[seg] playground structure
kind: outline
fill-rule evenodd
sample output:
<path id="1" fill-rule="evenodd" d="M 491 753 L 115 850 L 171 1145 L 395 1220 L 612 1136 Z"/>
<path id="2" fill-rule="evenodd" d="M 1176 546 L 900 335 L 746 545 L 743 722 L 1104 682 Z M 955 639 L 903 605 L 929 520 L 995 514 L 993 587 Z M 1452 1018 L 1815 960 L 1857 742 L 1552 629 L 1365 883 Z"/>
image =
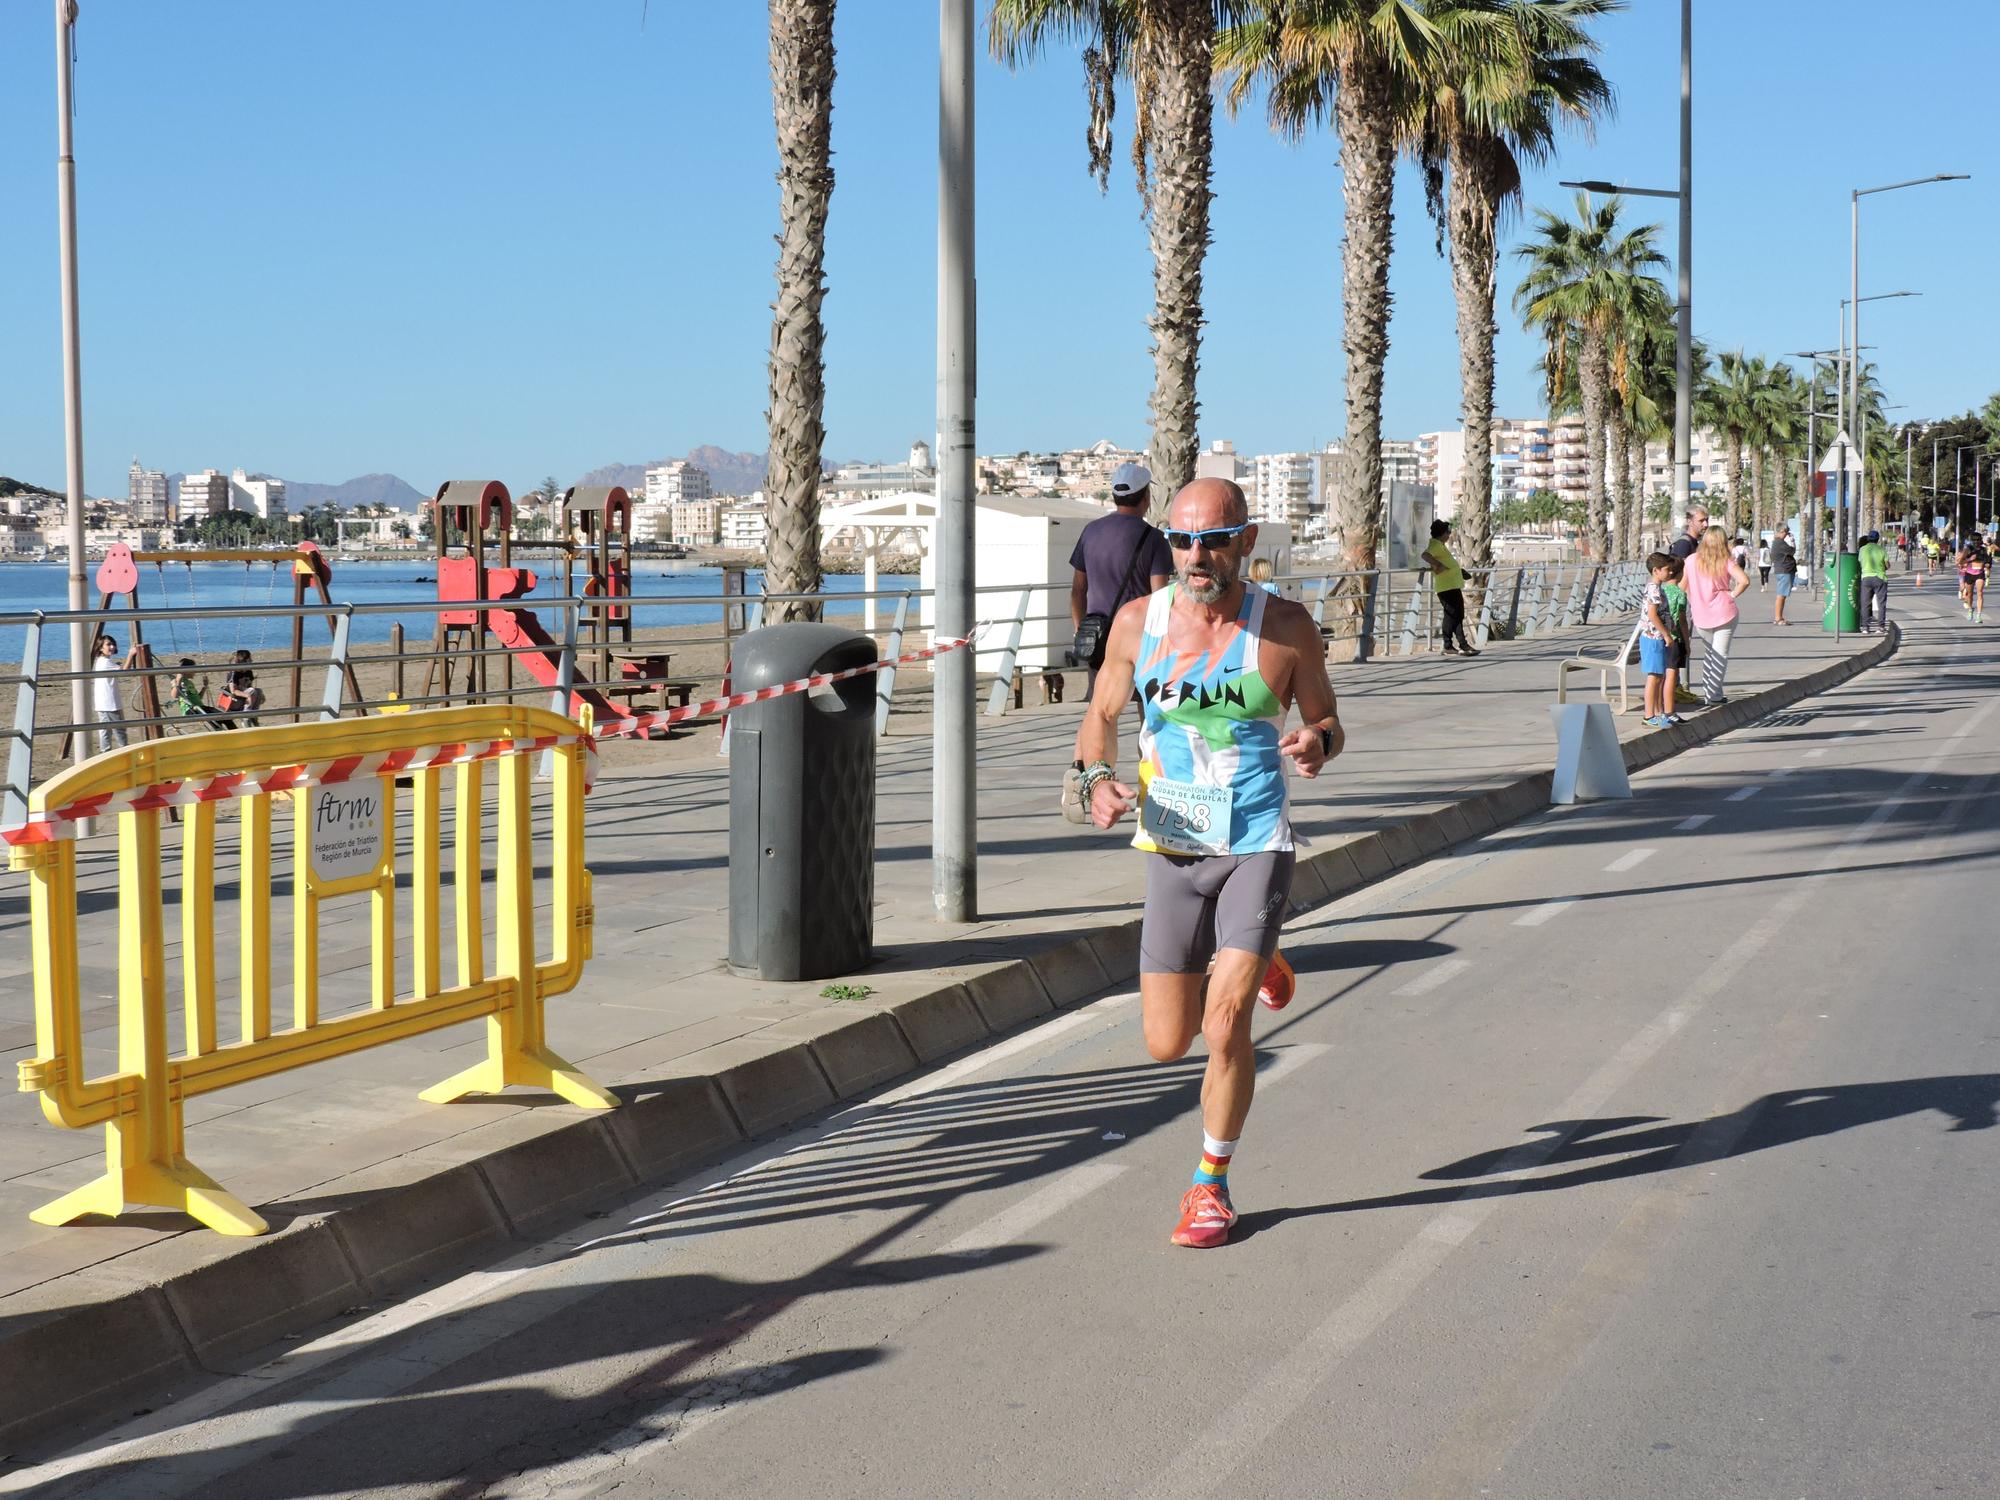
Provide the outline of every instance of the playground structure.
<path id="1" fill-rule="evenodd" d="M 330 595 L 331 564 L 316 544 L 308 541 L 287 548 L 135 550 L 121 544 L 110 547 L 95 573 L 103 630 L 117 629 L 120 611 L 140 611 L 141 568 L 150 564 L 156 571 L 163 601 L 170 607 L 175 603 L 166 582 L 169 566 L 187 566 L 190 603 L 193 597 L 193 563 L 243 563 L 246 570 L 261 564 L 272 567 L 266 604 L 277 602 L 279 570 L 288 566 L 291 586 L 289 701 L 272 712 L 299 714 L 305 643 L 305 615 L 301 613 L 310 589 L 327 609 L 328 641 L 334 639 L 336 606 Z M 124 623 L 131 640 L 122 665 L 137 677 L 144 720 L 163 718 L 157 677 L 163 669 L 144 637 L 141 617 L 135 612 Z M 136 726 L 146 739 L 158 739 L 162 732 L 160 724 L 149 722 Z M 171 618 L 165 622 L 176 658 L 183 650 Z M 362 695 L 350 665 L 344 669 L 348 685 L 358 702 Z M 195 653 L 208 650 L 197 618 Z M 259 621 L 260 643 L 271 622 L 267 615 Z"/>
<path id="2" fill-rule="evenodd" d="M 489 633 L 502 649 L 498 694 L 512 695 L 516 663 L 537 683 L 554 691 L 568 690 L 567 712 L 579 717 L 587 706 L 597 724 L 609 724 L 634 717 L 616 698 L 670 688 L 686 692 L 693 684 L 662 684 L 646 670 L 647 658 L 631 654 L 632 630 L 631 592 L 631 498 L 621 486 L 576 486 L 564 493 L 560 505 L 564 535 L 519 547 L 552 552 L 560 568 L 561 596 L 595 601 L 577 610 L 573 639 L 554 641 L 533 611 L 507 602 L 525 598 L 538 584 L 537 574 L 516 564 L 512 498 L 503 482 L 447 481 L 432 500 L 438 601 L 475 607 L 440 610 L 423 690 L 426 701 L 480 700 L 496 692 L 492 661 L 483 644 Z M 585 676 L 577 666 L 587 659 L 595 676 Z M 613 654 L 622 645 L 629 657 L 620 663 Z M 562 661 L 567 650 L 571 663 L 566 680 Z M 464 672 L 461 688 L 456 682 L 461 655 Z"/>

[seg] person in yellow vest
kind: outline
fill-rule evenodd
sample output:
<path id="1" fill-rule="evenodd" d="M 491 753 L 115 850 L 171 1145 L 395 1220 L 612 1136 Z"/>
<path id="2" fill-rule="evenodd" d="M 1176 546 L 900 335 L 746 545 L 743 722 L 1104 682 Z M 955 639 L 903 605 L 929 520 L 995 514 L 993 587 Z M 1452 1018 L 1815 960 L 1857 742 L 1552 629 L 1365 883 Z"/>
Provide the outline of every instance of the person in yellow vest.
<path id="1" fill-rule="evenodd" d="M 1451 529 L 1449 521 L 1435 519 L 1430 526 L 1431 538 L 1419 559 L 1430 572 L 1442 616 L 1442 653 L 1472 657 L 1480 655 L 1465 634 L 1464 572 L 1451 553 L 1446 541 Z"/>
<path id="2" fill-rule="evenodd" d="M 1872 530 L 1866 534 L 1857 552 L 1860 573 L 1859 596 L 1862 633 L 1881 633 L 1887 630 L 1887 551 L 1881 543 L 1879 532 Z"/>

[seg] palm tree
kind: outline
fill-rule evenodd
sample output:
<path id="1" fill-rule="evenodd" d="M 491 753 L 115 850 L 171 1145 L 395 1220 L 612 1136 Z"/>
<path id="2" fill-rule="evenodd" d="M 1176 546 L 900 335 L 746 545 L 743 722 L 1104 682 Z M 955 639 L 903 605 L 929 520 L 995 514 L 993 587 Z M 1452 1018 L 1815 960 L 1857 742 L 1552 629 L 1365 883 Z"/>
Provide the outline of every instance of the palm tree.
<path id="1" fill-rule="evenodd" d="M 1436 77 L 1449 49 L 1470 47 L 1475 32 L 1495 33 L 1497 11 L 1440 5 L 1435 19 L 1415 0 L 1248 0 L 1244 19 L 1223 29 L 1215 41 L 1215 63 L 1232 113 L 1258 84 L 1265 86 L 1272 127 L 1293 139 L 1331 114 L 1338 141 L 1344 210 L 1342 290 L 1347 456 L 1339 471 L 1336 512 L 1346 569 L 1373 571 L 1381 530 L 1381 401 L 1390 305 L 1388 275 L 1393 236 L 1392 196 L 1395 155 L 1409 117 L 1409 91 Z"/>
<path id="2" fill-rule="evenodd" d="M 1456 528 L 1468 565 L 1486 568 L 1492 561 L 1490 523 L 1497 244 L 1499 229 L 1520 203 L 1523 164 L 1543 165 L 1552 153 L 1559 125 L 1566 123 L 1588 130 L 1596 117 L 1610 111 L 1613 92 L 1589 57 L 1598 48 L 1579 21 L 1620 8 L 1623 0 L 1502 0 L 1508 26 L 1478 46 L 1447 49 L 1436 85 L 1417 92 L 1414 134 L 1432 216 L 1448 243 L 1457 310 L 1464 450 Z M 1489 10 L 1493 0 L 1431 0 L 1434 19 L 1451 8 Z"/>
<path id="3" fill-rule="evenodd" d="M 1763 444 L 1769 449 L 1771 461 L 1767 487 L 1761 477 L 1758 486 L 1760 518 L 1757 524 L 1760 533 L 1767 515 L 1770 529 L 1776 531 L 1785 519 L 1784 477 L 1802 452 L 1805 433 L 1804 417 L 1806 394 L 1802 383 L 1789 367 L 1779 364 L 1771 366 L 1759 415 L 1759 431 Z M 1769 502 L 1769 512 L 1762 511 L 1766 496 Z"/>
<path id="4" fill-rule="evenodd" d="M 1752 406 L 1755 382 L 1750 360 L 1741 350 L 1722 353 L 1707 383 L 1706 398 L 1712 425 L 1722 431 L 1726 441 L 1728 494 L 1726 503 L 1710 506 L 1712 517 L 1733 531 L 1744 502 L 1744 458 L 1747 435 L 1756 417 Z"/>
<path id="5" fill-rule="evenodd" d="M 1585 429 L 1588 471 L 1585 531 L 1588 556 L 1603 556 L 1606 514 L 1605 445 L 1614 333 L 1646 306 L 1649 288 L 1659 290 L 1651 271 L 1666 263 L 1655 242 L 1658 226 L 1648 225 L 1626 230 L 1620 223 L 1622 200 L 1614 195 L 1600 205 L 1587 193 L 1578 193 L 1574 221 L 1544 209 L 1536 212 L 1536 239 L 1516 250 L 1530 265 L 1515 294 L 1515 304 L 1529 327 L 1540 331 L 1551 354 L 1561 363 L 1572 330 L 1577 338 L 1576 361 Z"/>
<path id="6" fill-rule="evenodd" d="M 813 593 L 820 588 L 818 504 L 824 434 L 824 330 L 823 321 L 825 232 L 834 178 L 829 147 L 835 64 L 833 29 L 835 0 L 769 0 L 770 62 L 779 163 L 780 231 L 769 367 L 768 548 L 766 594 Z M 817 617 L 817 607 L 800 603 L 776 603 L 767 618 L 771 623 Z"/>
<path id="7" fill-rule="evenodd" d="M 1669 319 L 1630 319 L 1620 333 L 1624 347 L 1624 378 L 1617 388 L 1619 412 L 1629 432 L 1628 469 L 1621 477 L 1625 489 L 1617 555 L 1627 560 L 1642 556 L 1642 533 L 1651 510 L 1629 472 L 1630 452 L 1636 450 L 1638 466 L 1643 477 L 1648 444 L 1671 441 L 1675 386 L 1675 331 Z M 1702 357 L 1697 349 L 1696 370 Z"/>
<path id="8" fill-rule="evenodd" d="M 1153 432 L 1150 455 L 1156 501 L 1162 505 L 1193 476 L 1198 443 L 1197 380 L 1202 312 L 1203 267 L 1208 244 L 1213 165 L 1212 56 L 1217 27 L 1234 9 L 1229 0 L 991 0 L 989 28 L 992 55 L 1012 69 L 1032 59 L 1049 37 L 1082 42 L 1090 111 L 1087 138 L 1089 171 L 1107 187 L 1116 82 L 1123 75 L 1133 83 L 1138 121 L 1132 148 L 1154 256 L 1154 312 L 1149 324 L 1154 340 Z"/>

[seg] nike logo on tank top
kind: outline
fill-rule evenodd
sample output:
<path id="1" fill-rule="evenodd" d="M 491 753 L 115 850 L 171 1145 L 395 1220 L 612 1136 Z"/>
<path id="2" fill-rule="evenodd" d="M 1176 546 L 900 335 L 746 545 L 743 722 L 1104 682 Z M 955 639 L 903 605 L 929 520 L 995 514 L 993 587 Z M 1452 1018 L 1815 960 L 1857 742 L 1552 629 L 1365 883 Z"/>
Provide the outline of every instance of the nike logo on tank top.
<path id="1" fill-rule="evenodd" d="M 1259 673 L 1261 627 L 1269 594 L 1261 588 L 1246 587 L 1242 609 L 1220 651 L 1176 651 L 1167 638 L 1176 584 L 1150 595 L 1134 680 L 1144 709 L 1139 744 L 1139 826 L 1132 846 L 1151 852 L 1194 855 L 1237 855 L 1294 849 L 1282 759 L 1277 750 L 1286 709 Z"/>

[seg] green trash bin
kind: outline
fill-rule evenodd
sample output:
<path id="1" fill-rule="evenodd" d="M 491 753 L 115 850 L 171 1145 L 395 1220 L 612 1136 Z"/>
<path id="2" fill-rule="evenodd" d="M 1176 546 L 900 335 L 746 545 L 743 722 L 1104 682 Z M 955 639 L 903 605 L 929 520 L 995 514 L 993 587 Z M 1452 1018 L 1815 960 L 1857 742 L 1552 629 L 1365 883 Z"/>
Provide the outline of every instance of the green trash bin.
<path id="1" fill-rule="evenodd" d="M 1828 633 L 1836 633 L 1835 610 L 1838 609 L 1838 632 L 1845 634 L 1858 633 L 1860 621 L 1859 604 L 1859 562 L 1856 553 L 1844 553 L 1825 561 L 1827 582 L 1831 585 L 1824 590 L 1822 629 Z"/>

